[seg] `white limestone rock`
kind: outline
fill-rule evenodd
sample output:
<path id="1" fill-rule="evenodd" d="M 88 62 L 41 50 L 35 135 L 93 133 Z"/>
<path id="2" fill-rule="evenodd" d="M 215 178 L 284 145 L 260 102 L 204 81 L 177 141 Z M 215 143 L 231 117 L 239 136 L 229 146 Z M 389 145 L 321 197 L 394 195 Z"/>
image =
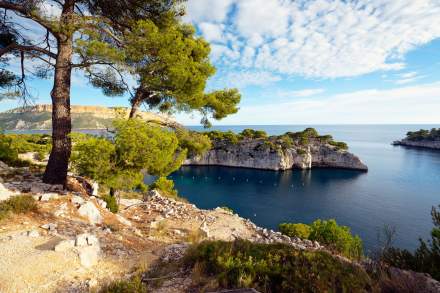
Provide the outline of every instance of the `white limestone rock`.
<path id="1" fill-rule="evenodd" d="M 89 268 L 97 264 L 99 260 L 100 248 L 99 246 L 86 246 L 78 249 L 78 253 L 81 265 L 86 268 Z"/>
<path id="2" fill-rule="evenodd" d="M 78 210 L 79 214 L 87 218 L 91 224 L 98 224 L 102 222 L 102 217 L 99 210 L 95 205 L 93 202 L 89 201 L 83 204 L 82 204 Z"/>
<path id="3" fill-rule="evenodd" d="M 19 194 L 18 192 L 15 192 L 8 189 L 1 183 L 0 184 L 0 201 L 2 201 L 7 200 L 13 196 L 15 196 Z"/>

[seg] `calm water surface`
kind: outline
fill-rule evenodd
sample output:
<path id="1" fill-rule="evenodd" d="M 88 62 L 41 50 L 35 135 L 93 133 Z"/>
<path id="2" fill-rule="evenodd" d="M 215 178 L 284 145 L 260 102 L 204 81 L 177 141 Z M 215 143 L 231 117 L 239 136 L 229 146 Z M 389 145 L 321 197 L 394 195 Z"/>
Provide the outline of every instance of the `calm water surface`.
<path id="1" fill-rule="evenodd" d="M 172 175 L 180 194 L 202 208 L 214 208 L 220 206 L 228 206 L 242 216 L 250 219 L 260 226 L 275 229 L 280 222 L 300 222 L 309 223 L 318 218 L 326 219 L 334 218 L 341 224 L 350 226 L 353 232 L 361 236 L 367 249 L 372 250 L 378 242 L 377 233 L 385 224 L 397 227 L 395 245 L 405 248 L 413 249 L 417 246 L 419 237 L 427 238 L 432 227 L 430 212 L 432 206 L 440 204 L 440 152 L 391 146 L 392 141 L 403 137 L 408 130 L 416 130 L 423 128 L 439 127 L 439 125 L 378 125 L 372 126 L 360 125 L 339 126 L 314 126 L 321 134 L 332 134 L 335 139 L 347 142 L 351 151 L 360 157 L 369 167 L 369 173 L 335 169 L 316 169 L 308 171 L 285 171 L 281 172 L 221 167 L 184 167 Z M 264 130 L 271 134 L 280 134 L 290 131 L 303 130 L 306 126 L 234 126 L 232 127 L 217 127 L 217 129 L 239 131 L 247 127 Z"/>

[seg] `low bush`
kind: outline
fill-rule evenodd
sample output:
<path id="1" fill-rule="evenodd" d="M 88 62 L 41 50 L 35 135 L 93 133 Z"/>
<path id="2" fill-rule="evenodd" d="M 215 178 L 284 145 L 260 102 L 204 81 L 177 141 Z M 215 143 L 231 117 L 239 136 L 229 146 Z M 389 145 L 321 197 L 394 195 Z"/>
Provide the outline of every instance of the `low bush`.
<path id="1" fill-rule="evenodd" d="M 147 286 L 142 282 L 142 278 L 140 276 L 136 276 L 129 280 L 123 280 L 115 281 L 107 285 L 99 290 L 99 293 L 148 293 Z"/>
<path id="2" fill-rule="evenodd" d="M 176 134 L 179 141 L 179 145 L 181 149 L 186 149 L 188 152 L 188 156 L 191 157 L 199 155 L 202 155 L 212 148 L 212 144 L 210 139 L 206 134 L 198 133 L 193 131 L 181 130 L 176 130 Z"/>
<path id="3" fill-rule="evenodd" d="M 311 229 L 309 225 L 304 224 L 300 223 L 296 224 L 288 223 L 283 223 L 279 225 L 279 229 L 281 233 L 290 237 L 297 237 L 303 239 L 308 239 L 310 235 L 311 231 Z"/>
<path id="4" fill-rule="evenodd" d="M 352 259 L 361 259 L 363 256 L 363 248 L 362 241 L 359 236 L 354 236 L 352 235 L 349 227 L 343 226 L 339 226 L 334 219 L 325 221 L 317 220 L 310 225 L 302 224 L 294 224 L 284 223 L 279 226 L 281 232 L 286 235 L 292 237 L 297 237 L 313 241 L 317 241 L 321 244 L 326 246 L 330 249 Z"/>
<path id="5" fill-rule="evenodd" d="M 329 144 L 336 147 L 337 149 L 342 150 L 348 150 L 348 145 L 346 143 L 342 142 L 332 141 L 328 141 L 328 145 Z"/>
<path id="6" fill-rule="evenodd" d="M 174 188 L 174 182 L 164 177 L 159 177 L 150 187 L 150 189 L 155 189 L 159 191 L 164 195 L 168 197 L 175 198 L 179 197 L 178 196 L 178 192 Z"/>
<path id="7" fill-rule="evenodd" d="M 113 213 L 118 213 L 119 209 L 119 208 L 116 197 L 109 194 L 102 196 L 102 198 L 107 204 L 107 209 L 108 209 Z"/>
<path id="8" fill-rule="evenodd" d="M 37 210 L 37 206 L 36 202 L 32 196 L 24 195 L 22 196 L 18 196 L 12 197 L 6 201 L 0 202 L 0 220 L 2 220 L 7 217 L 10 213 L 18 214 L 22 214 L 30 212 L 33 212 Z"/>
<path id="9" fill-rule="evenodd" d="M 234 242 L 206 241 L 189 249 L 184 259 L 186 266 L 197 269 L 207 277 L 216 278 L 221 288 L 254 288 L 262 292 L 364 292 L 371 288 L 372 281 L 366 272 L 358 266 L 352 264 L 339 259 L 324 251 L 310 251 L 296 250 L 290 246 L 279 244 L 257 244 L 242 240 L 238 240 Z"/>

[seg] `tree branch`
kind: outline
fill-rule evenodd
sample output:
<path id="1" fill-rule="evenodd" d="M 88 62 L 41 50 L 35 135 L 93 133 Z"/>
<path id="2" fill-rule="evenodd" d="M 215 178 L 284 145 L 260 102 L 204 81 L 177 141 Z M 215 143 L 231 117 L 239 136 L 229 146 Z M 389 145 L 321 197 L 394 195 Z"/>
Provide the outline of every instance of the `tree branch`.
<path id="1" fill-rule="evenodd" d="M 32 20 L 36 22 L 45 28 L 49 31 L 55 36 L 59 35 L 55 32 L 54 32 L 51 26 L 50 22 L 39 16 L 34 13 L 25 6 L 26 5 L 12 3 L 9 1 L 4 1 L 0 0 L 0 8 L 3 8 L 7 10 L 11 10 L 19 14 L 24 17 Z"/>
<path id="2" fill-rule="evenodd" d="M 38 47 L 39 46 L 27 46 L 15 44 L 12 44 L 2 49 L 0 49 L 0 57 L 1 57 L 6 54 L 14 51 L 25 52 L 38 52 L 46 55 L 50 57 L 56 59 L 58 55 L 46 49 Z"/>

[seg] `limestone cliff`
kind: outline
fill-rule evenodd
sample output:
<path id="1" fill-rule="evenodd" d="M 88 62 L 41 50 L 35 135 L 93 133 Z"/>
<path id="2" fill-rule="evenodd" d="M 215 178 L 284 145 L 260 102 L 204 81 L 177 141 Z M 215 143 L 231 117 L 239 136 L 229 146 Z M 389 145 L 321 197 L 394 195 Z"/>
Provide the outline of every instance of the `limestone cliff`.
<path id="1" fill-rule="evenodd" d="M 393 145 L 398 145 L 412 147 L 428 148 L 429 149 L 440 150 L 440 140 L 423 140 L 415 141 L 407 139 L 403 139 L 403 140 L 393 142 Z"/>
<path id="2" fill-rule="evenodd" d="M 46 130 L 51 129 L 51 117 L 52 105 L 36 105 L 28 107 L 14 109 L 1 113 L 0 114 L 0 128 L 8 130 Z M 74 106 L 71 107 L 72 123 L 74 129 L 104 129 L 111 126 L 112 121 L 117 117 L 122 116 L 128 116 L 129 112 L 129 108 L 111 108 L 96 106 Z M 156 121 L 169 124 L 175 123 L 173 120 L 166 116 L 148 112 L 139 112 L 139 117 L 147 121 Z"/>
<path id="3" fill-rule="evenodd" d="M 307 145 L 302 145 L 297 141 L 292 145 L 287 147 L 282 145 L 275 137 L 264 139 L 243 139 L 236 143 L 232 143 L 224 140 L 213 140 L 213 148 L 204 154 L 190 158 L 184 163 L 187 165 L 213 165 L 273 170 L 302 169 L 309 169 L 314 167 L 339 168 L 368 171 L 367 167 L 358 157 L 347 151 L 317 139 L 310 139 Z"/>

